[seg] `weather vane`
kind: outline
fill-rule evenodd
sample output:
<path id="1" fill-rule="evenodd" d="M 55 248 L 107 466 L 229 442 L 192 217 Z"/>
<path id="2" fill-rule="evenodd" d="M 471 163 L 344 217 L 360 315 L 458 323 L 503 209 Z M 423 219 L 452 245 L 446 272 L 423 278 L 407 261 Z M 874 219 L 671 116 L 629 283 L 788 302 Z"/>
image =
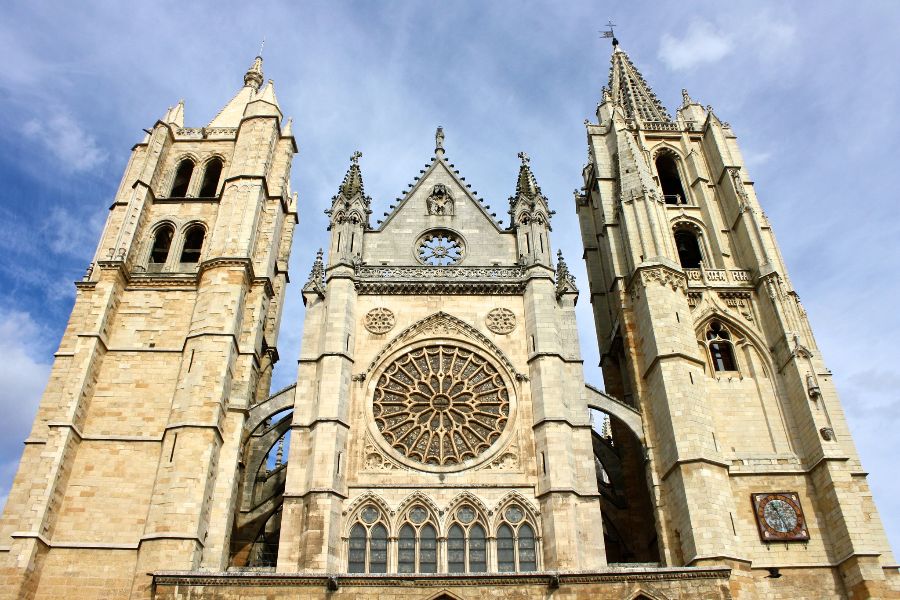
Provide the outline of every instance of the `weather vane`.
<path id="1" fill-rule="evenodd" d="M 610 20 L 606 25 L 609 29 L 601 32 L 601 38 L 611 38 L 614 40 L 613 43 L 616 44 L 616 39 L 614 35 L 614 28 L 616 25 Z"/>

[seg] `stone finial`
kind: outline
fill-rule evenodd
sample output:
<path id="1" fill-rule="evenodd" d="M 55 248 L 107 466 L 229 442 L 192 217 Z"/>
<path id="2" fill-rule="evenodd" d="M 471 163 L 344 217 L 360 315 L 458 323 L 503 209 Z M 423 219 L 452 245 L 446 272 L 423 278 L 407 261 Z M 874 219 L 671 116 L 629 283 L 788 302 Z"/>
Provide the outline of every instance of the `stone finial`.
<path id="1" fill-rule="evenodd" d="M 321 247 L 317 252 L 307 283 L 302 287 L 303 292 L 314 292 L 324 299 L 325 293 L 325 271 L 323 257 L 323 251 Z"/>
<path id="2" fill-rule="evenodd" d="M 263 61 L 262 56 L 256 56 L 253 63 L 244 76 L 244 81 L 245 87 L 251 87 L 256 91 L 258 91 L 264 81 L 262 65 Z"/>
<path id="3" fill-rule="evenodd" d="M 444 132 L 442 126 L 438 126 L 436 130 L 435 137 L 435 154 L 441 157 L 444 153 Z"/>
<path id="4" fill-rule="evenodd" d="M 683 88 L 681 91 L 682 96 L 683 100 L 683 106 L 689 106 L 689 105 L 694 103 L 688 92 L 688 90 Z"/>
<path id="5" fill-rule="evenodd" d="M 359 159 L 364 155 L 359 151 L 358 150 L 353 152 L 351 156 L 351 163 L 357 165 L 359 164 Z"/>
<path id="6" fill-rule="evenodd" d="M 526 154 L 524 151 L 517 153 L 518 159 L 519 157 L 523 165 L 528 165 L 530 162 L 530 158 L 527 153 Z"/>
<path id="7" fill-rule="evenodd" d="M 557 299 L 561 298 L 565 293 L 572 292 L 577 292 L 577 288 L 575 284 L 574 276 L 569 271 L 560 249 L 557 253 L 556 284 L 556 291 Z"/>

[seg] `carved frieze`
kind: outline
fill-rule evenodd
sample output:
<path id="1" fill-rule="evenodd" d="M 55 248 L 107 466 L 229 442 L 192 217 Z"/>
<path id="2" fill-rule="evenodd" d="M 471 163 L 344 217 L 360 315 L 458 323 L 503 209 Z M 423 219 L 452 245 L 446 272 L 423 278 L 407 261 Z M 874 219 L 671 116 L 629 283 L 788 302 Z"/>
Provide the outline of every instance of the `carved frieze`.
<path id="1" fill-rule="evenodd" d="M 459 266 L 373 266 L 357 265 L 355 284 L 358 292 L 364 294 L 439 294 L 443 293 L 466 294 L 498 294 L 509 295 L 523 293 L 525 285 L 525 272 L 522 266 L 463 267 Z"/>

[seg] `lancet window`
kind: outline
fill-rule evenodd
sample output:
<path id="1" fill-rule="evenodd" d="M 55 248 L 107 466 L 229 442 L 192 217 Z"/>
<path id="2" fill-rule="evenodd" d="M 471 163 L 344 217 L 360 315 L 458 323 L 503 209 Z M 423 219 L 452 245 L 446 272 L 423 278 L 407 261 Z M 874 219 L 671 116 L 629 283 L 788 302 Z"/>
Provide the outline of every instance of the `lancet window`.
<path id="1" fill-rule="evenodd" d="M 194 168 L 194 162 L 186 158 L 179 163 L 173 182 L 169 196 L 173 198 L 182 198 L 186 196 L 191 180 Z"/>
<path id="2" fill-rule="evenodd" d="M 737 371 L 737 366 L 730 331 L 720 322 L 715 320 L 710 322 L 706 332 L 707 344 L 714 371 Z"/>
<path id="3" fill-rule="evenodd" d="M 382 512 L 373 504 L 368 504 L 360 510 L 357 521 L 350 530 L 348 558 L 348 573 L 386 573 L 388 556 L 388 535 L 387 522 Z"/>
<path id="4" fill-rule="evenodd" d="M 687 229 L 677 229 L 674 234 L 675 241 L 680 263 L 683 268 L 690 269 L 699 269 L 702 263 L 702 254 L 698 237 L 694 232 Z"/>
<path id="5" fill-rule="evenodd" d="M 687 197 L 684 190 L 675 157 L 674 155 L 667 151 L 664 151 L 659 153 L 655 161 L 657 173 L 664 197 L 665 203 L 673 205 L 687 204 Z"/>
<path id="6" fill-rule="evenodd" d="M 473 572 L 487 572 L 486 529 L 480 521 L 477 511 L 471 505 L 465 504 L 455 510 L 452 523 L 448 531 L 447 544 L 448 571 L 452 573 Z"/>
<path id="7" fill-rule="evenodd" d="M 404 523 L 400 528 L 398 540 L 398 573 L 437 573 L 437 529 L 429 511 L 423 506 L 417 504 L 410 508 L 404 518 Z"/>
<path id="8" fill-rule="evenodd" d="M 203 198 L 209 198 L 217 195 L 218 186 L 221 174 L 223 168 L 223 164 L 221 160 L 217 158 L 213 158 L 207 162 L 199 194 Z"/>
<path id="9" fill-rule="evenodd" d="M 533 526 L 527 522 L 525 512 L 519 504 L 511 504 L 502 511 L 502 520 L 498 528 L 496 537 L 498 570 L 502 572 L 529 571 L 535 571 L 537 567 L 536 538 Z"/>
<path id="10" fill-rule="evenodd" d="M 149 261 L 151 266 L 150 270 L 159 271 L 166 262 L 174 235 L 174 228 L 168 224 L 164 224 L 156 230 L 150 254 Z"/>
<path id="11" fill-rule="evenodd" d="M 183 247 L 180 259 L 180 263 L 197 263 L 199 260 L 205 236 L 205 231 L 203 227 L 199 225 L 194 225 L 189 228 L 185 234 Z"/>

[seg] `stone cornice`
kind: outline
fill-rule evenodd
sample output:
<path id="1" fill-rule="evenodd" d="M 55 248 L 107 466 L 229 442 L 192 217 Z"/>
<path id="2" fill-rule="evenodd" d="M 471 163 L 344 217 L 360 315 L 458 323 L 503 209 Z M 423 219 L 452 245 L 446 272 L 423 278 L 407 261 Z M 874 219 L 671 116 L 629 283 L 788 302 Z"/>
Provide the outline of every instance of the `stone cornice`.
<path id="1" fill-rule="evenodd" d="M 151 572 L 155 586 L 260 587 L 324 587 L 330 583 L 343 587 L 472 587 L 533 585 L 538 586 L 608 583 L 670 581 L 698 579 L 730 579 L 730 567 L 694 567 L 664 568 L 647 566 L 643 567 L 610 567 L 606 570 L 517 573 L 464 574 L 412 574 L 408 575 L 392 574 L 331 574 L 313 575 L 305 573 L 220 572 L 162 571 Z"/>

